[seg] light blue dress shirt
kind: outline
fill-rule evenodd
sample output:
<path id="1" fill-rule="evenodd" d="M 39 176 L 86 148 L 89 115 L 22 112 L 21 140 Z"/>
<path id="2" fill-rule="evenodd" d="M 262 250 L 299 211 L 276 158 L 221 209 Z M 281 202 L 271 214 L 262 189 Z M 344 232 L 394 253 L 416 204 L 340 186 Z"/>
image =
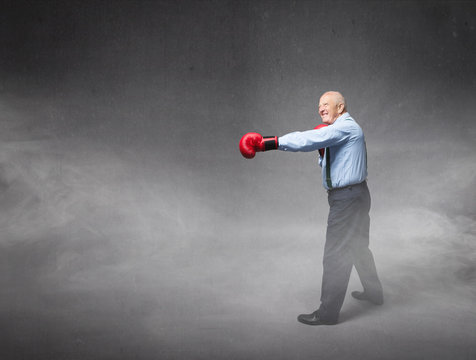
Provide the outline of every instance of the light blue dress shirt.
<path id="1" fill-rule="evenodd" d="M 338 188 L 363 182 L 367 177 L 367 156 L 365 138 L 362 129 L 350 115 L 346 112 L 336 119 L 332 125 L 316 130 L 311 130 L 300 132 L 293 132 L 278 138 L 279 150 L 295 152 L 308 152 L 317 150 L 321 148 L 329 148 L 330 154 L 331 174 L 332 188 Z M 322 168 L 322 182 L 325 189 L 329 190 L 326 180 L 326 157 L 319 157 L 319 164 Z"/>

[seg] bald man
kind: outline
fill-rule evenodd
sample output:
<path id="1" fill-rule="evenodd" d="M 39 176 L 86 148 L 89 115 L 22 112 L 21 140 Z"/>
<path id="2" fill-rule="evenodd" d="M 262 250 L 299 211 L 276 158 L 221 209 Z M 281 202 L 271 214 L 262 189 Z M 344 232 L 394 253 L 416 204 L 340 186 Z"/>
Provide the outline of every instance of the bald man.
<path id="1" fill-rule="evenodd" d="M 327 125 L 318 129 L 300 132 L 295 132 L 279 137 L 263 137 L 256 133 L 247 133 L 240 142 L 240 149 L 244 157 L 253 158 L 256 151 L 264 151 L 276 149 L 293 152 L 306 152 L 325 149 L 319 157 L 319 164 L 322 168 L 322 183 L 328 194 L 329 211 L 323 262 L 323 272 L 320 305 L 317 310 L 309 314 L 300 314 L 297 321 L 309 325 L 332 325 L 338 323 L 339 314 L 343 304 L 353 266 L 355 266 L 363 287 L 363 291 L 353 291 L 352 296 L 357 299 L 370 302 L 376 305 L 383 305 L 383 296 L 382 287 L 378 277 L 373 256 L 369 246 L 369 232 L 370 220 L 369 213 L 371 201 L 366 181 L 367 175 L 367 158 L 365 138 L 361 128 L 347 111 L 345 98 L 339 92 L 330 91 L 323 94 L 319 103 L 319 113 L 323 123 Z"/>

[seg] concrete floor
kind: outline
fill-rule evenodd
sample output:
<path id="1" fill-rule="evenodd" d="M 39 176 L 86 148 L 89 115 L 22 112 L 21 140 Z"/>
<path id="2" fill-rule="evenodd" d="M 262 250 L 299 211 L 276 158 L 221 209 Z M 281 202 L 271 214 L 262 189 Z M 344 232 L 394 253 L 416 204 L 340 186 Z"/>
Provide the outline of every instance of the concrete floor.
<path id="1" fill-rule="evenodd" d="M 284 359 L 474 359 L 476 355 L 476 313 L 474 288 L 461 283 L 437 283 L 438 275 L 430 275 L 421 267 L 405 268 L 401 252 L 390 258 L 386 246 L 377 246 L 375 251 L 385 289 L 386 301 L 382 307 L 356 301 L 348 295 L 341 314 L 341 322 L 334 326 L 310 327 L 296 322 L 298 313 L 314 311 L 318 304 L 320 277 L 320 244 L 314 239 L 305 237 L 291 246 L 282 238 L 260 239 L 268 244 L 274 241 L 279 245 L 273 250 L 265 249 L 263 244 L 247 244 L 248 252 L 239 243 L 211 252 L 198 246 L 186 259 L 164 257 L 160 250 L 133 255 L 126 261 L 117 254 L 115 259 L 102 258 L 86 247 L 72 250 L 73 243 L 66 245 L 59 240 L 46 239 L 33 245 L 2 247 L 2 264 L 15 264 L 15 272 L 4 267 L 2 274 L 2 295 L 0 303 L 3 344 L 0 351 L 3 359 Z M 361 289 L 354 271 L 349 289 Z"/>

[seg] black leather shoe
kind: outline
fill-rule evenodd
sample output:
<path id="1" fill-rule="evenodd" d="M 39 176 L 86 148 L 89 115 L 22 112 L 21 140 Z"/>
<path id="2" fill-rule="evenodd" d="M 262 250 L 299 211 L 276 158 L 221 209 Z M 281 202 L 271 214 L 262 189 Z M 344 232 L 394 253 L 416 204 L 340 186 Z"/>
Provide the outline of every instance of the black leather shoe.
<path id="1" fill-rule="evenodd" d="M 350 294 L 355 298 L 355 299 L 364 301 L 368 301 L 376 305 L 381 305 L 384 303 L 382 294 L 381 296 L 370 296 L 365 292 L 355 291 Z"/>
<path id="2" fill-rule="evenodd" d="M 302 323 L 308 325 L 332 325 L 337 324 L 337 321 L 326 321 L 320 318 L 319 315 L 318 310 L 317 310 L 311 314 L 302 314 L 298 316 L 297 320 Z"/>

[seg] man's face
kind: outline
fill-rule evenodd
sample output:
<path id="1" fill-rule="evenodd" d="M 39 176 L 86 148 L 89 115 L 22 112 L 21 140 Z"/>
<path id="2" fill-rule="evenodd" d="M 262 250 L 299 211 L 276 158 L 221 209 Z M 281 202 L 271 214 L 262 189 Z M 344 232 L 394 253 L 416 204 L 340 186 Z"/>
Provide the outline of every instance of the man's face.
<path id="1" fill-rule="evenodd" d="M 337 103 L 336 98 L 330 94 L 325 94 L 320 98 L 319 107 L 319 115 L 321 116 L 322 122 L 329 125 L 333 124 L 336 119 L 341 115 L 339 112 L 339 107 Z"/>

